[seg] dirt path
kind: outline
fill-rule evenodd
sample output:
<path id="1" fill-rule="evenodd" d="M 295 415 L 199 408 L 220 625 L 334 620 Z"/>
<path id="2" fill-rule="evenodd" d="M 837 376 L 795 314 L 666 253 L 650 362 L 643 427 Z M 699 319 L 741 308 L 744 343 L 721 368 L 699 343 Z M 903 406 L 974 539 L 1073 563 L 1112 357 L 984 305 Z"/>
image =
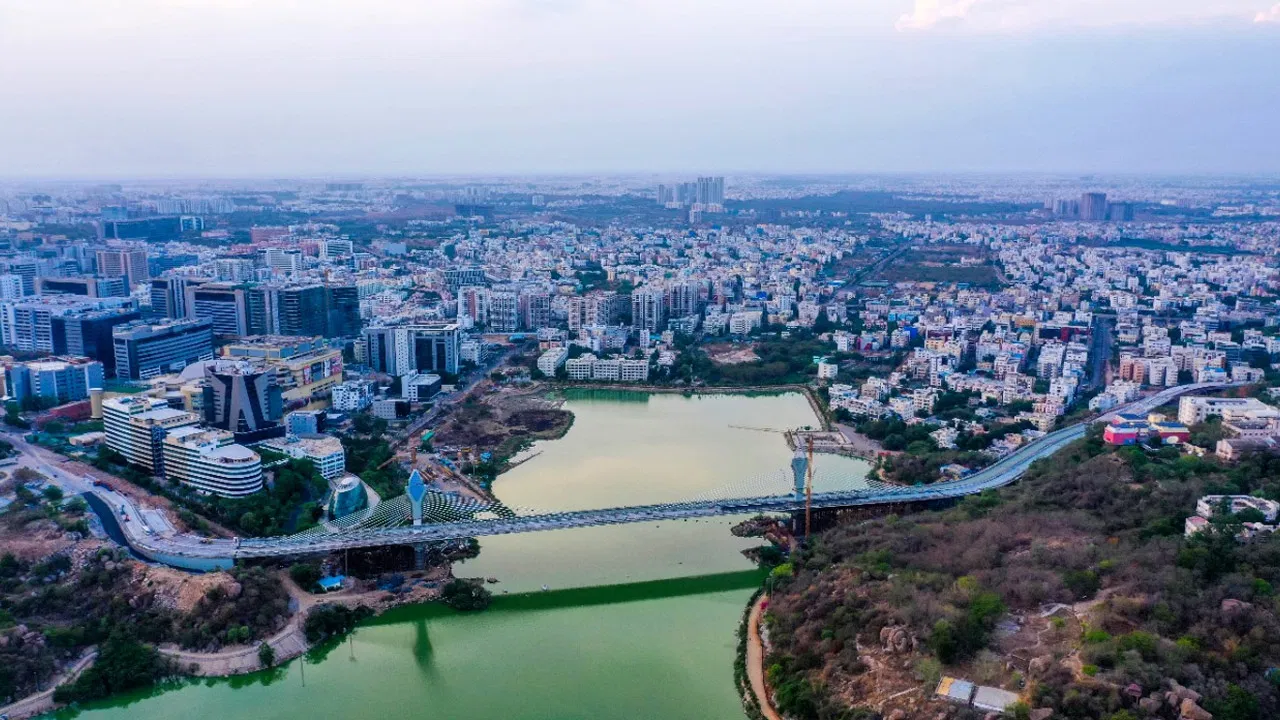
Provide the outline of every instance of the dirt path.
<path id="1" fill-rule="evenodd" d="M 760 710 L 767 720 L 782 720 L 781 716 L 772 706 L 767 690 L 764 671 L 764 651 L 763 644 L 759 631 L 759 624 L 761 619 L 766 598 L 762 596 L 752 607 L 748 621 L 748 638 L 746 662 L 749 679 Z"/>
<path id="2" fill-rule="evenodd" d="M 311 608 L 324 604 L 342 604 L 346 605 L 371 604 L 372 593 L 338 593 L 317 596 L 304 591 L 285 574 L 281 574 L 281 579 L 291 597 L 297 604 L 297 608 L 284 628 L 265 641 L 275 650 L 275 662 L 279 663 L 302 655 L 309 647 L 305 637 L 304 626 L 306 617 Z M 258 643 L 250 646 L 235 647 L 215 653 L 202 653 L 186 651 L 171 646 L 157 648 L 161 654 L 178 663 L 181 669 L 194 675 L 219 677 L 253 672 L 262 669 L 258 656 Z"/>
<path id="3" fill-rule="evenodd" d="M 12 720 L 31 717 L 52 711 L 56 706 L 53 700 L 53 696 L 56 689 L 61 684 L 73 681 L 96 660 L 97 656 L 96 650 L 91 649 L 86 651 L 84 655 L 64 673 L 54 678 L 49 689 L 17 701 L 9 705 L 0 707 L 0 716 Z"/>

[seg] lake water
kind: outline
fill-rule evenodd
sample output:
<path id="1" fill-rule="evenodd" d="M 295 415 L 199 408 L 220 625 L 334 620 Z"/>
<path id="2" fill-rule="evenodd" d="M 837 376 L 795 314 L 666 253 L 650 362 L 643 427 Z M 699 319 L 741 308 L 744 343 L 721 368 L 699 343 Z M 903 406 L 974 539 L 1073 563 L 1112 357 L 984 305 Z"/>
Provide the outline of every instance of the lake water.
<path id="1" fill-rule="evenodd" d="M 481 539 L 481 557 L 455 567 L 457 576 L 496 577 L 494 606 L 482 613 L 462 615 L 435 605 L 400 608 L 364 625 L 340 645 L 271 671 L 240 678 L 194 682 L 144 696 L 122 697 L 79 714 L 91 718 L 293 719 L 388 717 L 495 720 L 735 719 L 743 717 L 731 678 L 736 627 L 746 602 L 762 577 L 740 553 L 759 542 L 734 538 L 728 530 L 740 517 L 521 534 Z M 745 428 L 798 428 L 817 422 L 805 398 L 797 394 L 752 397 L 574 393 L 564 406 L 575 414 L 575 424 L 563 439 L 536 444 L 529 452 L 539 454 L 496 480 L 493 492 L 508 506 L 560 510 L 678 501 L 701 495 L 742 495 L 765 487 L 786 488 L 790 452 L 780 434 Z M 859 460 L 822 456 L 816 486 L 833 476 L 861 477 L 868 467 Z"/>

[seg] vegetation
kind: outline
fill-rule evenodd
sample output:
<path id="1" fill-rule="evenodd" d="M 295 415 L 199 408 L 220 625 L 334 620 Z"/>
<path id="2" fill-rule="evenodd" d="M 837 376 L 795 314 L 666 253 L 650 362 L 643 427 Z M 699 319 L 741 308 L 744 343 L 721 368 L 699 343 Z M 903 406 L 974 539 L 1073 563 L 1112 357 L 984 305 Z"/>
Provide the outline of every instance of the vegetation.
<path id="1" fill-rule="evenodd" d="M 480 582 L 461 579 L 453 579 L 442 588 L 441 601 L 456 610 L 467 612 L 482 610 L 488 607 L 491 601 L 491 594 Z"/>
<path id="2" fill-rule="evenodd" d="M 176 641 L 185 648 L 214 652 L 225 645 L 246 644 L 252 639 L 270 635 L 283 627 L 289 614 L 289 597 L 282 584 L 262 567 L 236 567 L 229 572 L 236 583 L 229 588 L 221 585 L 211 588 L 190 613 L 177 622 Z"/>
<path id="3" fill-rule="evenodd" d="M 1209 530 L 1185 540 L 1182 519 L 1193 513 L 1196 499 L 1206 493 L 1252 493 L 1280 499 L 1280 458 L 1256 455 L 1231 468 L 1169 448 L 1154 450 L 1106 447 L 1095 432 L 1046 463 L 1038 463 L 1018 485 L 967 499 L 952 509 L 835 528 L 816 537 L 809 548 L 792 556 L 793 578 L 779 577 L 768 616 L 775 650 L 767 662 L 781 710 L 792 717 L 847 718 L 853 699 L 835 692 L 868 671 L 854 643 L 876 647 L 883 627 L 906 627 L 920 642 L 920 663 L 930 658 L 946 666 L 982 655 L 991 644 L 991 630 L 1007 608 L 1033 613 L 1046 603 L 1093 602 L 1081 612 L 1089 624 L 1078 645 L 1082 668 L 1077 675 L 1057 661 L 1033 686 L 1031 706 L 1054 708 L 1056 718 L 1148 717 L 1123 690 L 1131 684 L 1150 694 L 1174 679 L 1205 695 L 1201 704 L 1218 718 L 1259 718 L 1280 716 L 1280 689 L 1263 675 L 1280 660 L 1280 621 L 1275 589 L 1280 582 L 1280 543 L 1270 537 L 1243 544 L 1236 539 L 1243 517 L 1219 514 Z"/>
<path id="4" fill-rule="evenodd" d="M 360 621 L 372 614 L 371 610 L 364 606 L 359 606 L 354 610 L 343 605 L 332 605 L 324 604 L 312 608 L 304 622 L 304 631 L 307 641 L 313 645 L 335 637 L 341 637 L 352 631 Z"/>
<path id="5" fill-rule="evenodd" d="M 153 685 L 157 680 L 173 673 L 173 668 L 153 647 L 145 645 L 121 632 L 113 634 L 101 645 L 96 661 L 71 684 L 60 686 L 55 690 L 54 700 L 61 703 L 80 702 L 108 697 L 113 694 Z"/>
<path id="6" fill-rule="evenodd" d="M 383 497 L 387 498 L 402 494 L 407 484 L 408 475 L 399 463 L 389 462 L 395 455 L 386 439 L 387 421 L 365 413 L 356 415 L 353 422 L 353 434 L 342 437 L 342 442 L 346 455 L 346 469 L 359 477 Z"/>
<path id="7" fill-rule="evenodd" d="M 173 500 L 186 512 L 179 512 L 182 520 L 197 529 L 202 529 L 198 515 L 205 516 L 243 536 L 269 536 L 300 531 L 313 526 L 323 515 L 322 499 L 327 490 L 327 483 L 310 460 L 289 459 L 286 464 L 268 472 L 274 475 L 262 492 L 246 498 L 225 498 L 200 494 L 187 486 L 172 482 L 161 482 L 149 474 L 129 464 L 121 454 L 107 447 L 101 447 L 92 461 L 93 465 L 102 471 L 122 477 L 127 481 Z"/>

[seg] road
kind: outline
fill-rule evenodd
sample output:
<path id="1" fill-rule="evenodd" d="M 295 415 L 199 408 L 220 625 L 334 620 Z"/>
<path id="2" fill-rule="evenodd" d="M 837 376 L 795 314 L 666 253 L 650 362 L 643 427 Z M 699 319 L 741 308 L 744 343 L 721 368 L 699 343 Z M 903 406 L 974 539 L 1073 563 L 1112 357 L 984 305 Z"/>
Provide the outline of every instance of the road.
<path id="1" fill-rule="evenodd" d="M 43 714 L 52 711 L 56 706 L 53 697 L 56 688 L 64 683 L 73 681 L 97 659 L 96 649 L 90 648 L 71 666 L 64 672 L 52 680 L 50 688 L 44 691 L 27 697 L 5 706 L 0 707 L 0 718 L 6 718 L 10 720 L 17 720 Z"/>
<path id="2" fill-rule="evenodd" d="M 409 545 L 495 535 L 741 514 L 794 512 L 805 508 L 804 498 L 791 495 L 766 496 L 599 509 L 448 523 L 353 529 L 331 535 L 220 540 L 157 532 L 143 522 L 125 521 L 120 525 L 134 550 L 154 560 L 179 567 L 204 570 L 229 566 L 237 559 L 301 556 L 348 549 L 394 545 Z M 1083 422 L 1048 434 L 1025 445 L 984 469 L 959 480 L 911 487 L 876 484 L 866 490 L 814 493 L 811 507 L 818 509 L 842 508 L 954 499 L 1011 484 L 1035 462 L 1051 455 L 1085 435 L 1091 422 Z M 1186 393 L 1225 387 L 1229 384 L 1203 383 L 1170 388 L 1107 413 L 1096 421 L 1106 421 L 1121 412 L 1145 413 Z M 106 501 L 112 512 L 142 517 L 129 499 L 101 488 L 87 488 Z M 54 481 L 83 489 L 84 483 L 43 462 Z M 43 450 L 15 442 L 15 446 L 38 461 Z"/>

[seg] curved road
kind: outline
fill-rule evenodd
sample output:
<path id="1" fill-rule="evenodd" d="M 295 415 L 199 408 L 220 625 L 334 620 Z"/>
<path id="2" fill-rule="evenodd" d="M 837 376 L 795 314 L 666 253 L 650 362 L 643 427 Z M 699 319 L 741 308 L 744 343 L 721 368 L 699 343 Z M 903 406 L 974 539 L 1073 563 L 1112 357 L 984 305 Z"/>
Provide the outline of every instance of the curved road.
<path id="1" fill-rule="evenodd" d="M 600 509 L 487 520 L 354 530 L 326 536 L 257 538 L 238 541 L 208 539 L 174 533 L 169 529 L 155 527 L 154 513 L 141 513 L 128 498 L 71 477 L 70 489 L 77 492 L 92 492 L 103 498 L 115 514 L 127 514 L 135 520 L 120 524 L 135 551 L 155 561 L 187 569 L 206 570 L 229 567 L 238 559 L 299 556 L 347 549 L 391 545 L 409 545 L 492 535 L 764 512 L 790 512 L 804 509 L 803 497 L 785 495 Z M 956 498 L 1007 485 L 1022 475 L 1031 464 L 1052 454 L 1085 435 L 1090 422 L 1083 422 L 1048 434 L 1024 446 L 982 470 L 960 480 L 913 487 L 880 487 L 864 490 L 813 494 L 812 506 L 821 509 L 903 503 Z M 1202 383 L 1172 387 L 1107 413 L 1094 422 L 1109 420 L 1120 412 L 1145 413 L 1184 394 L 1230 386 L 1222 383 Z M 57 481 L 68 482 L 67 474 L 46 461 L 37 464 Z M 30 457 L 53 453 L 15 442 Z"/>

